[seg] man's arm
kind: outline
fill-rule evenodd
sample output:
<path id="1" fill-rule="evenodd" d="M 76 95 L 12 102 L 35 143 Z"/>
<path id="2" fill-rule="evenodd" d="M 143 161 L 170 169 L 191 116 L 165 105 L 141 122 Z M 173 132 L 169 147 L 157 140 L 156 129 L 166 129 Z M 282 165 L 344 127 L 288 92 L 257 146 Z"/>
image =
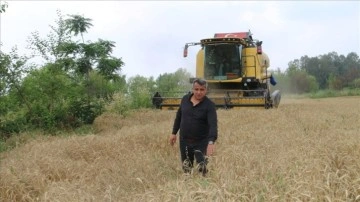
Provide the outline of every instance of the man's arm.
<path id="1" fill-rule="evenodd" d="M 176 135 L 176 134 L 180 128 L 181 118 L 181 106 L 180 106 L 177 111 L 175 119 L 173 125 L 172 134 Z"/>
<path id="2" fill-rule="evenodd" d="M 217 140 L 218 134 L 217 115 L 216 109 L 214 103 L 210 102 L 207 116 L 209 128 L 208 144 L 207 148 L 206 155 L 209 156 L 213 155 L 215 151 L 215 141 Z"/>
<path id="3" fill-rule="evenodd" d="M 177 111 L 175 119 L 173 125 L 172 134 L 170 136 L 169 141 L 171 146 L 172 146 L 176 143 L 176 139 L 177 139 L 176 135 L 180 127 L 181 117 L 181 104 Z"/>

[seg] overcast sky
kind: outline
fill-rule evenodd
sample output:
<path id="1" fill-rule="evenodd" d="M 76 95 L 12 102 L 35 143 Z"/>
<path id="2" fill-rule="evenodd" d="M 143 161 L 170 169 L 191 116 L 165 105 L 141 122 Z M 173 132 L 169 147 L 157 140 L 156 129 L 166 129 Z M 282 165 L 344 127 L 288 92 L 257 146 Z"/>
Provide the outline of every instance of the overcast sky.
<path id="1" fill-rule="evenodd" d="M 183 48 L 186 42 L 197 42 L 201 39 L 211 37 L 218 32 L 241 32 L 251 30 L 254 38 L 263 41 L 263 49 L 270 57 L 270 69 L 278 69 L 285 70 L 289 62 L 305 55 L 313 57 L 335 51 L 340 55 L 346 55 L 351 52 L 355 52 L 360 56 L 360 1 L 214 1 L 53 1 L 16 1 L 8 0 L 8 7 L 5 13 L 1 14 L 0 38 L 3 45 L 0 50 L 7 52 L 16 45 L 20 54 L 26 54 L 30 52 L 26 49 L 28 37 L 35 31 L 39 31 L 41 36 L 46 37 L 50 30 L 49 25 L 54 25 L 57 18 L 56 9 L 60 10 L 64 15 L 71 14 L 79 14 L 92 19 L 92 26 L 84 36 L 85 40 L 97 41 L 98 38 L 114 41 L 116 46 L 113 53 L 114 57 L 121 57 L 125 63 L 122 72 L 127 78 L 137 75 L 148 77 L 152 76 L 156 77 L 161 74 L 174 72 L 180 67 L 185 68 L 194 75 L 195 71 L 195 55 L 199 47 L 189 47 L 189 57 L 183 59 L 182 54 Z"/>

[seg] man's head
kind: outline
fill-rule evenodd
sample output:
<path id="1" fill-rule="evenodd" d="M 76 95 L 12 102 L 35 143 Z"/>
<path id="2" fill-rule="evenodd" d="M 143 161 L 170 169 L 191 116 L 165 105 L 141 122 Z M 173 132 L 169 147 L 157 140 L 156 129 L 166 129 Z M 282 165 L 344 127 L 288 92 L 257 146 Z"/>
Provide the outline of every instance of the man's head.
<path id="1" fill-rule="evenodd" d="M 192 92 L 193 92 L 195 99 L 200 100 L 202 100 L 205 96 L 207 92 L 207 82 L 205 80 L 201 79 L 195 79 L 193 82 Z"/>

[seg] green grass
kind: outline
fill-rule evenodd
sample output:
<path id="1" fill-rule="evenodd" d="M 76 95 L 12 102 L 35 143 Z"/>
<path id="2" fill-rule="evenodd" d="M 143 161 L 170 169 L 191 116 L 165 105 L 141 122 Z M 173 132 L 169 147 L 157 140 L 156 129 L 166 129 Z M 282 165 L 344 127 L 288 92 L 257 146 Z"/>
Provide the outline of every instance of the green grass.
<path id="1" fill-rule="evenodd" d="M 3 152 L 7 150 L 6 143 L 2 140 L 0 140 L 0 152 Z"/>
<path id="2" fill-rule="evenodd" d="M 337 97 L 356 96 L 360 96 L 360 88 L 344 88 L 346 89 L 338 90 L 332 90 L 328 89 L 324 90 L 320 90 L 315 92 L 310 93 L 296 94 L 283 92 L 282 95 L 283 98 L 299 99 L 304 98 L 315 98 L 313 99 L 320 98 Z"/>
<path id="3" fill-rule="evenodd" d="M 352 96 L 360 96 L 360 90 L 359 88 L 353 89 L 345 88 L 347 89 L 339 90 L 340 91 L 332 90 L 324 90 L 318 91 L 314 93 L 309 94 L 308 96 L 311 98 L 320 98 L 335 97 Z"/>

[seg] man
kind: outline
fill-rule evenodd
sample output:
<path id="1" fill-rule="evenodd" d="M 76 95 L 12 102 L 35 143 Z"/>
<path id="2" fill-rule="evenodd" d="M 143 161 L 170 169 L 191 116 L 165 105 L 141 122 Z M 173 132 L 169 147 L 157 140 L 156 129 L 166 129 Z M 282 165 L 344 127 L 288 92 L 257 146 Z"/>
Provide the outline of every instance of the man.
<path id="1" fill-rule="evenodd" d="M 179 139 L 181 158 L 183 165 L 182 167 L 185 173 L 189 173 L 193 167 L 195 158 L 199 168 L 199 172 L 202 172 L 204 176 L 207 171 L 206 167 L 207 161 L 204 155 L 208 156 L 213 155 L 215 147 L 215 142 L 218 136 L 217 115 L 215 104 L 206 96 L 207 90 L 207 81 L 200 79 L 195 79 L 193 82 L 192 93 L 187 94 L 182 98 L 180 106 L 176 114 L 176 117 L 174 121 L 172 133 L 169 139 L 171 145 L 175 144 L 177 137 L 176 135 L 180 128 L 180 135 Z"/>

